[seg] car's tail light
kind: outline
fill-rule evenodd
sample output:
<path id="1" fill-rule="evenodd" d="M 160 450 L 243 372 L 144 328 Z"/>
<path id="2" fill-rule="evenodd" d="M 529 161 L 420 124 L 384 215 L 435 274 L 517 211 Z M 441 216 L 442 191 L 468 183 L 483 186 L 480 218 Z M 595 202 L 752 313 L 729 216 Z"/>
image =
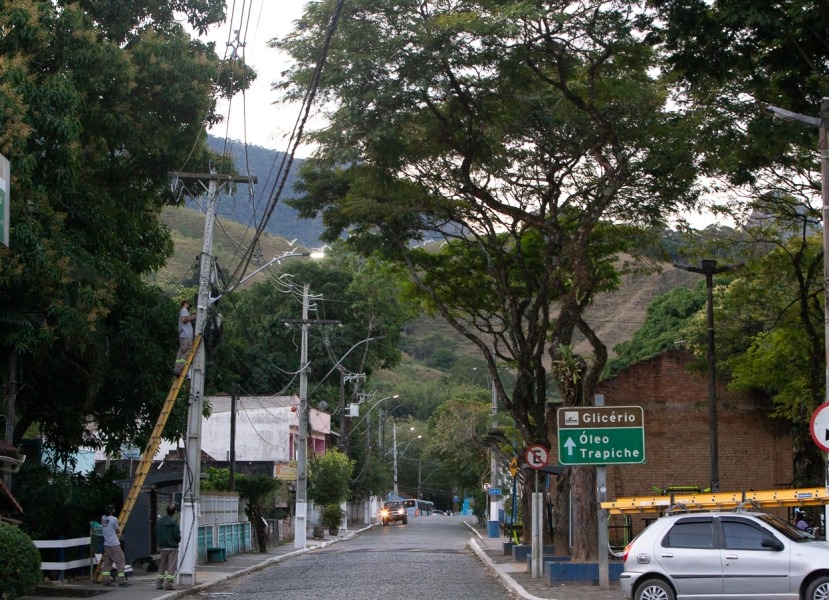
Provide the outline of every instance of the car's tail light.
<path id="1" fill-rule="evenodd" d="M 623 562 L 626 562 L 632 546 L 632 542 L 625 546 L 623 553 L 623 557 L 622 558 Z"/>

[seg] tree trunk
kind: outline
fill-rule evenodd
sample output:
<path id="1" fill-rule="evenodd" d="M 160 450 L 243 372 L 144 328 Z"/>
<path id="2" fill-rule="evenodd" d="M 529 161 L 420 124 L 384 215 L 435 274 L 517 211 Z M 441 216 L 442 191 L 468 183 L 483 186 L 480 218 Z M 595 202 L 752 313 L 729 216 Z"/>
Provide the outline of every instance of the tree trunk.
<path id="1" fill-rule="evenodd" d="M 266 522 L 262 517 L 262 513 L 260 510 L 253 508 L 250 512 L 249 518 L 251 519 L 259 552 L 263 553 L 267 552 L 268 542 L 268 530 Z"/>

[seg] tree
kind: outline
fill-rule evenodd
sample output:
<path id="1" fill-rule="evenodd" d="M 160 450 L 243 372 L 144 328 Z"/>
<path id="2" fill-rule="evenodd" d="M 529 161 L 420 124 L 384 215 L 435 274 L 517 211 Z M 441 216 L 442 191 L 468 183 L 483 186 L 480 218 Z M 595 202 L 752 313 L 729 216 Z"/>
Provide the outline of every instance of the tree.
<path id="1" fill-rule="evenodd" d="M 651 75 L 656 58 L 636 27 L 643 7 L 629 3 L 502 3 L 483 1 L 454 6 L 426 2 L 364 0 L 347 4 L 320 80 L 319 97 L 330 102 L 329 123 L 311 136 L 320 148 L 300 184 L 307 198 L 293 202 L 305 217 L 323 216 L 326 240 L 348 234 L 347 244 L 364 254 L 378 252 L 406 266 L 419 292 L 431 308 L 477 346 L 486 361 L 500 401 L 514 419 L 524 442 L 555 446 L 555 416 L 548 408 L 546 358 L 565 405 L 586 403 L 606 361 L 606 349 L 582 317 L 597 293 L 615 288 L 614 255 L 644 247 L 642 231 L 663 230 L 663 220 L 679 207 L 693 205 L 693 159 L 676 140 L 685 134 L 680 114 L 664 110 L 668 83 Z M 300 98 L 309 83 L 330 2 L 310 4 L 296 32 L 276 45 L 292 54 L 297 63 L 286 86 L 289 97 Z M 574 468 L 560 489 L 562 500 L 570 483 L 579 502 L 574 508 L 575 559 L 596 556 L 593 469 Z M 578 333 L 590 341 L 594 355 L 580 358 L 569 352 Z M 513 393 L 507 394 L 498 374 L 504 366 L 517 372 Z M 412 243 L 445 239 L 441 252 Z M 564 502 L 558 502 L 558 523 L 566 523 Z"/>
<path id="2" fill-rule="evenodd" d="M 430 420 L 427 439 L 426 456 L 435 458 L 441 461 L 445 470 L 454 474 L 453 482 L 457 488 L 479 489 L 485 481 L 489 481 L 487 475 L 489 468 L 487 436 L 491 429 L 490 402 L 486 391 L 459 390 L 439 408 Z"/>
<path id="3" fill-rule="evenodd" d="M 268 531 L 265 519 L 269 511 L 269 507 L 273 506 L 275 496 L 282 482 L 274 477 L 263 475 L 238 474 L 235 478 L 235 484 L 241 498 L 247 500 L 246 514 L 254 525 L 259 552 L 267 552 Z"/>
<path id="4" fill-rule="evenodd" d="M 241 499 L 246 500 L 245 512 L 252 524 L 258 547 L 260 552 L 267 552 L 268 530 L 265 519 L 271 512 L 276 495 L 283 484 L 280 480 L 270 476 L 240 473 L 235 475 L 235 486 Z M 209 490 L 230 491 L 230 474 L 229 469 L 219 469 L 211 467 L 207 469 L 208 479 L 202 486 L 202 490 Z"/>
<path id="5" fill-rule="evenodd" d="M 829 56 L 826 35 L 829 18 L 821 1 L 719 0 L 714 2 L 677 0 L 652 0 L 662 23 L 652 37 L 665 53 L 667 64 L 680 86 L 681 99 L 698 113 L 701 162 L 709 173 L 727 174 L 732 182 L 742 184 L 754 181 L 759 170 L 771 165 L 797 167 L 816 163 L 817 131 L 773 121 L 763 110 L 765 104 L 773 104 L 796 112 L 815 114 L 829 86 L 825 65 Z"/>
<path id="6" fill-rule="evenodd" d="M 823 97 L 829 95 L 827 27 L 829 20 L 823 1 L 724 0 L 704 1 L 653 0 L 662 22 L 654 41 L 660 43 L 685 103 L 698 115 L 694 140 L 706 174 L 717 177 L 729 193 L 719 208 L 735 217 L 768 254 L 754 263 L 723 300 L 743 324 L 752 323 L 754 331 L 727 362 L 734 375 L 734 386 L 759 388 L 774 396 L 776 414 L 788 416 L 795 425 L 796 470 L 817 470 L 814 459 L 803 452 L 814 447 L 804 443 L 804 415 L 825 397 L 825 359 L 822 304 L 826 302 L 824 285 L 820 282 L 824 257 L 813 239 L 821 220 L 821 175 L 817 128 L 773 120 L 763 109 L 769 105 L 816 117 Z M 776 377 L 770 367 L 795 362 L 801 369 L 784 368 Z"/>
<path id="7" fill-rule="evenodd" d="M 752 215 L 743 230 L 744 244 L 751 252 L 746 263 L 737 273 L 737 277 L 717 294 L 717 345 L 720 370 L 730 379 L 729 386 L 734 389 L 757 390 L 769 395 L 769 415 L 791 420 L 794 436 L 794 465 L 796 474 L 818 477 L 823 473 L 823 461 L 810 437 L 809 422 L 814 409 L 824 402 L 825 380 L 824 314 L 822 301 L 824 296 L 822 236 L 818 231 L 819 214 L 790 196 L 775 195 L 761 198 L 748 206 Z M 691 333 L 699 342 L 704 338 L 704 325 L 698 321 L 692 325 Z M 697 346 L 697 352 L 702 352 L 703 343 Z"/>
<path id="8" fill-rule="evenodd" d="M 239 383 L 246 394 L 280 393 L 275 391 L 297 388 L 296 372 L 299 356 L 298 327 L 286 327 L 284 320 L 301 317 L 302 285 L 308 283 L 313 303 L 311 319 L 340 320 L 343 326 L 316 326 L 309 329 L 309 356 L 316 357 L 309 366 L 310 398 L 315 404 L 325 400 L 332 409 L 340 403 L 341 383 L 337 363 L 348 373 L 370 375 L 376 368 L 391 368 L 400 361 L 399 338 L 405 322 L 413 312 L 412 305 L 399 295 L 399 276 L 387 265 L 375 260 L 358 260 L 356 256 L 334 251 L 331 257 L 321 261 L 299 260 L 284 264 L 282 279 L 255 284 L 220 301 L 224 315 L 222 343 L 211 361 L 211 388 L 219 392 L 231 389 L 234 383 Z M 366 342 L 370 337 L 382 341 Z"/>
<path id="9" fill-rule="evenodd" d="M 206 165 L 209 158 L 204 146 L 204 127 L 220 119 L 214 110 L 216 93 L 229 96 L 246 86 L 254 74 L 240 61 L 229 63 L 227 72 L 211 45 L 190 38 L 178 20 L 183 18 L 200 31 L 224 18 L 221 0 L 118 3 L 11 0 L 0 5 L 0 152 L 11 160 L 13 193 L 10 221 L 10 247 L 0 247 L 0 307 L 17 319 L 0 321 L 0 376 L 5 394 L 16 392 L 15 442 L 32 426 L 37 426 L 47 446 L 66 458 L 80 445 L 117 449 L 123 441 L 145 440 L 164 399 L 175 342 L 175 305 L 161 290 L 145 283 L 144 277 L 163 265 L 172 252 L 171 237 L 158 218 L 161 207 L 178 201 L 168 192 L 168 173 L 193 165 Z"/>
<path id="10" fill-rule="evenodd" d="M 343 514 L 339 504 L 347 499 L 349 492 L 349 485 L 354 469 L 354 462 L 344 454 L 335 449 L 328 449 L 325 453 L 313 456 L 309 465 L 308 496 L 315 504 L 322 507 L 321 523 L 329 529 L 337 528 L 342 522 Z"/>

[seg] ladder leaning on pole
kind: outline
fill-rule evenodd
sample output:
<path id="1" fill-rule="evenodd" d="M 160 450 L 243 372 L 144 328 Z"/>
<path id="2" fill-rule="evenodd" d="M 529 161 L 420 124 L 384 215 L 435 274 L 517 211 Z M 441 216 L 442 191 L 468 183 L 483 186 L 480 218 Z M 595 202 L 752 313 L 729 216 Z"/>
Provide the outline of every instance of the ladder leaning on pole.
<path id="1" fill-rule="evenodd" d="M 118 516 L 118 522 L 122 533 L 129 518 L 146 479 L 154 457 L 160 446 L 163 431 L 198 348 L 202 340 L 202 335 L 195 337 L 190 355 L 188 356 L 181 372 L 175 380 L 168 394 L 150 438 L 143 453 L 137 468 L 130 488 L 125 501 Z M 99 582 L 102 577 L 102 571 L 103 559 L 97 564 L 94 581 Z"/>

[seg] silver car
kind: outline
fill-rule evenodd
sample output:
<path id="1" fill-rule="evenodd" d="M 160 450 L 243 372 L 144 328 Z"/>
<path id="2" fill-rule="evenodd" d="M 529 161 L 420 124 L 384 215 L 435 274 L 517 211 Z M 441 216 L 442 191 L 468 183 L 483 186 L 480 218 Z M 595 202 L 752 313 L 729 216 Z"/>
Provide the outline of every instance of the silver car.
<path id="1" fill-rule="evenodd" d="M 624 569 L 619 579 L 625 599 L 636 600 L 750 600 L 829 600 L 829 544 L 773 515 L 753 512 L 707 512 L 675 514 L 658 519 L 635 538 L 624 551 Z"/>

